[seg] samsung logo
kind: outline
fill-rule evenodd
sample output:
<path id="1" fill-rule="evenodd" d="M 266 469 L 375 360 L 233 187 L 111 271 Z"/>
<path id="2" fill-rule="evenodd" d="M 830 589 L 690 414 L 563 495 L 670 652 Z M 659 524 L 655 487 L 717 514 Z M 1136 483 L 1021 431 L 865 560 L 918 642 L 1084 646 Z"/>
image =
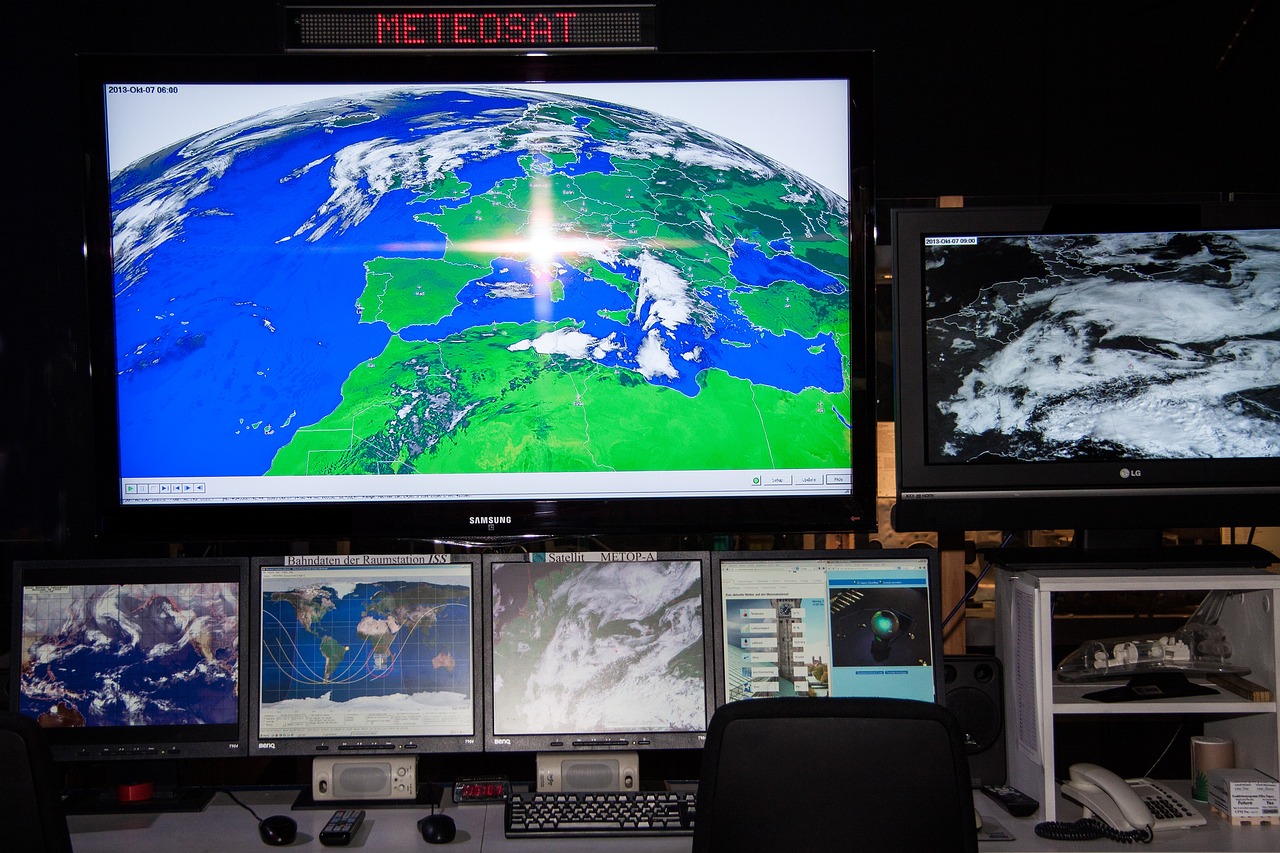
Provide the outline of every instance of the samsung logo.
<path id="1" fill-rule="evenodd" d="M 508 516 L 487 516 L 485 517 L 470 517 L 469 522 L 473 525 L 481 525 L 512 524 L 512 517 Z"/>

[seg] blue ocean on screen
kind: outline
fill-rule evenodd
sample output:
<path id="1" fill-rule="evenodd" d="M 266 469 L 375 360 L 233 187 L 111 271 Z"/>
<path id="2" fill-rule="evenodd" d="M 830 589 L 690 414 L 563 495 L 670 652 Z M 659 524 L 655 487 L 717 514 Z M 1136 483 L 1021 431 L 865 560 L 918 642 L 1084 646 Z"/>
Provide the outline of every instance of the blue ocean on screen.
<path id="1" fill-rule="evenodd" d="M 506 150 L 503 134 L 540 96 L 477 89 L 473 91 L 390 93 L 307 104 L 227 125 L 133 164 L 114 177 L 116 340 L 122 477 L 260 476 L 299 428 L 316 423 L 339 407 L 344 382 L 355 369 L 380 355 L 396 335 L 408 341 L 430 341 L 497 322 L 568 321 L 587 334 L 624 345 L 598 359 L 602 365 L 635 370 L 635 355 L 655 327 L 651 316 L 634 316 L 635 296 L 563 262 L 563 298 L 551 304 L 502 292 L 494 283 L 532 280 L 527 263 L 494 253 L 490 274 L 461 287 L 453 313 L 437 321 L 391 330 L 384 322 L 363 320 L 356 305 L 367 285 L 365 262 L 381 257 L 440 259 L 450 236 L 416 216 L 454 209 L 512 179 L 527 180 L 531 163 L 554 174 L 613 173 L 610 149 L 580 116 L 569 125 L 587 136 L 574 158 L 551 161 L 518 145 Z M 787 240 L 761 244 L 737 238 L 730 249 L 732 281 L 688 288 L 700 308 L 688 321 L 661 323 L 662 342 L 681 369 L 647 376 L 647 381 L 696 396 L 702 366 L 795 394 L 811 387 L 835 394 L 845 391 L 841 352 L 832 334 L 774 333 L 752 325 L 733 298 L 736 291 L 792 280 L 820 294 L 843 294 L 846 284 L 792 255 Z M 413 180 L 437 158 L 448 161 L 452 192 L 427 199 Z M 618 262 L 615 271 L 636 282 L 635 266 Z"/>
<path id="2" fill-rule="evenodd" d="M 403 614 L 412 604 L 395 613 L 384 613 L 378 601 L 389 595 L 402 595 L 415 585 L 391 583 L 359 584 L 344 594 L 326 586 L 326 608 L 311 609 L 291 596 L 267 593 L 263 597 L 261 696 L 266 705 L 286 700 L 327 698 L 333 702 L 346 702 L 356 698 L 443 693 L 470 696 L 472 689 L 471 611 L 468 597 L 457 596 L 441 606 L 433 602 L 416 605 L 419 609 L 431 609 L 432 616 L 416 621 Z M 424 596 L 410 591 L 410 598 Z"/>

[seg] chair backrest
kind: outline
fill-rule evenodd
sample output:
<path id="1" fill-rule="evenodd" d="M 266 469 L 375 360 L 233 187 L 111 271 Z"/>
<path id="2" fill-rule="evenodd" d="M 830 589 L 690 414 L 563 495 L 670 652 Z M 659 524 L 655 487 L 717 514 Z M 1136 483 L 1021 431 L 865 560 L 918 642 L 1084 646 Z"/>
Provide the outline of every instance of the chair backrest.
<path id="1" fill-rule="evenodd" d="M 71 840 L 61 800 L 61 793 L 48 744 L 37 724 L 27 717 L 9 711 L 0 711 L 0 800 L 11 819 L 0 837 L 0 848 L 28 853 L 72 853 Z"/>
<path id="2" fill-rule="evenodd" d="M 727 703 L 716 711 L 710 723 L 702 761 L 693 847 L 694 853 L 800 850 L 810 853 L 833 851 L 978 851 L 968 760 L 960 728 L 953 714 L 939 704 L 907 700 L 839 698 L 766 698 Z"/>

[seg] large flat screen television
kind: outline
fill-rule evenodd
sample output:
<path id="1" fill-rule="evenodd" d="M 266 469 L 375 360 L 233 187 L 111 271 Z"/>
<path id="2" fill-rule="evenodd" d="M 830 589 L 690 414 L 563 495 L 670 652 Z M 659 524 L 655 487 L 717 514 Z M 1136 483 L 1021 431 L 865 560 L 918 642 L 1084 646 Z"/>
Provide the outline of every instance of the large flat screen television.
<path id="1" fill-rule="evenodd" d="M 491 555 L 485 558 L 486 625 L 485 636 L 485 749 L 492 751 L 568 752 L 702 748 L 715 694 L 710 645 L 710 560 L 708 552 L 579 553 Z"/>
<path id="2" fill-rule="evenodd" d="M 9 690 L 11 708 L 36 720 L 44 730 L 56 760 L 83 762 L 236 757 L 246 755 L 247 724 L 242 653 L 246 632 L 242 596 L 248 585 L 248 559 L 118 559 L 16 562 L 14 573 L 13 660 Z"/>
<path id="3" fill-rule="evenodd" d="M 713 552 L 713 628 L 719 703 L 783 696 L 899 698 L 942 703 L 944 695 L 939 561 L 934 549 L 909 549 L 828 551 Z"/>
<path id="4" fill-rule="evenodd" d="M 896 210 L 893 217 L 898 489 L 894 526 L 908 530 L 1065 528 L 1089 532 L 1104 549 L 1155 541 L 1163 528 L 1280 524 L 1280 204 L 1240 203 L 1154 204 Z M 1119 533 L 1147 530 L 1145 537 Z"/>
<path id="5" fill-rule="evenodd" d="M 336 756 L 480 751 L 480 560 L 479 556 L 348 554 L 253 558 L 251 579 L 254 610 L 250 647 L 254 666 L 250 690 L 250 752 L 262 755 Z"/>
<path id="6" fill-rule="evenodd" d="M 691 533 L 868 529 L 874 526 L 874 416 L 870 373 L 871 60 L 862 52 L 500 56 L 83 57 L 87 222 L 102 533 L 191 537 L 323 535 L 419 537 L 670 532 Z"/>

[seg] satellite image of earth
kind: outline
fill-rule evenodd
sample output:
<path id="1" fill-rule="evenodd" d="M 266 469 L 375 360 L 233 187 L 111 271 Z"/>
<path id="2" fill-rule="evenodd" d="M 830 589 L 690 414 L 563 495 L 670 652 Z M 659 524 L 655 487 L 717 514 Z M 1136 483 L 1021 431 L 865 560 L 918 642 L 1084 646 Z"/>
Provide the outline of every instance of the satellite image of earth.
<path id="1" fill-rule="evenodd" d="M 791 168 L 724 137 L 646 110 L 564 94 L 473 87 L 398 90 L 317 100 L 219 126 L 132 162 L 112 175 L 118 375 L 123 476 L 430 473 L 811 467 L 849 463 L 849 215 L 845 198 Z M 143 401 L 164 399 L 174 419 L 155 418 Z"/>
<path id="2" fill-rule="evenodd" d="M 427 696 L 442 697 L 449 704 L 472 694 L 470 587 L 412 581 L 390 581 L 341 585 L 313 584 L 283 591 L 263 592 L 261 699 L 265 707 L 280 703 L 294 711 L 313 711 L 358 699 L 364 711 L 372 710 L 376 699 L 386 708 L 430 701 Z"/>
<path id="3" fill-rule="evenodd" d="M 496 734 L 591 733 L 647 731 L 701 731 L 706 726 L 705 672 L 700 564 L 693 560 L 649 563 L 495 563 L 493 575 L 494 722 Z"/>
<path id="4" fill-rule="evenodd" d="M 47 727 L 236 724 L 239 665 L 237 584 L 142 584 L 83 588 L 72 586 L 26 591 L 22 629 L 21 711 Z"/>
<path id="5" fill-rule="evenodd" d="M 937 405 L 930 416 L 931 448 L 938 448 L 933 462 L 1022 460 L 1276 458 L 1280 453 L 1280 246 L 1269 231 L 1034 236 L 982 239 L 977 247 L 927 249 L 929 304 L 928 383 Z"/>

